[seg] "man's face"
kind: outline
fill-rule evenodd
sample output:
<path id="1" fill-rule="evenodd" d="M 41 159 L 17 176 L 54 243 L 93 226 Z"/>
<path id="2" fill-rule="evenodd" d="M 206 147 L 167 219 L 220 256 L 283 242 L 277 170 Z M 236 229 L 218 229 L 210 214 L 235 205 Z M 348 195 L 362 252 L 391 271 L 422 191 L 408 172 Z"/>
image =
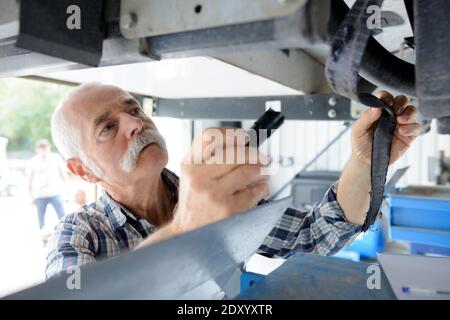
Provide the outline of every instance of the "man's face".
<path id="1" fill-rule="evenodd" d="M 164 141 L 158 132 L 153 122 L 143 111 L 139 104 L 131 95 L 119 88 L 112 86 L 97 86 L 85 90 L 71 99 L 68 104 L 68 118 L 72 124 L 81 130 L 81 144 L 87 157 L 94 161 L 102 172 L 101 180 L 109 184 L 122 185 L 136 182 L 141 179 L 147 179 L 156 178 L 167 163 L 168 158 Z"/>
<path id="2" fill-rule="evenodd" d="M 43 146 L 39 145 L 41 146 L 36 147 L 36 152 L 39 156 L 44 157 L 46 157 L 50 152 L 50 147 L 46 145 L 41 145 Z"/>

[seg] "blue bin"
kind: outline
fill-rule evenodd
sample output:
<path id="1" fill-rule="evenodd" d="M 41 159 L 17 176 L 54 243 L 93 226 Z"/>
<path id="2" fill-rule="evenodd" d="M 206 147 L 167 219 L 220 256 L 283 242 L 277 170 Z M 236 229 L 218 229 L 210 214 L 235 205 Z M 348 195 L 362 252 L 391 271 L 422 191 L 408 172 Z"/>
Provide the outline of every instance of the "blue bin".
<path id="1" fill-rule="evenodd" d="M 442 247 L 450 247 L 450 189 L 442 187 L 408 187 L 398 192 L 388 196 L 388 200 L 390 207 L 390 215 L 391 221 L 390 232 L 392 240 L 400 240 L 420 244 Z"/>
<path id="2" fill-rule="evenodd" d="M 252 286 L 257 282 L 265 278 L 265 276 L 260 274 L 249 272 L 244 272 L 241 274 L 240 281 L 240 290 L 241 294 L 243 292 Z"/>

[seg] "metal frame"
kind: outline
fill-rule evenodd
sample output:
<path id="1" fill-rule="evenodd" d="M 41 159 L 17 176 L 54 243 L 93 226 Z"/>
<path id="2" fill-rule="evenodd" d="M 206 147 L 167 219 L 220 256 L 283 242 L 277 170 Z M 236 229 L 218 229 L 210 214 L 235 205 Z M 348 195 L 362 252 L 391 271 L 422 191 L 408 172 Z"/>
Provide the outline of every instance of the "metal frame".
<path id="1" fill-rule="evenodd" d="M 161 59 L 204 55 L 211 56 L 305 93 L 324 93 L 330 90 L 323 77 L 323 67 L 330 36 L 348 12 L 346 4 L 341 0 L 257 0 L 249 1 L 231 0 L 227 1 L 199 0 L 106 0 L 60 0 L 57 7 L 51 0 L 25 1 L 5 0 L 0 15 L 0 72 L 4 77 L 89 67 L 85 64 L 100 66 L 113 65 Z M 414 20 L 417 48 L 417 68 L 392 55 L 372 38 L 365 52 L 360 74 L 368 80 L 386 87 L 393 83 L 400 92 L 416 95 L 414 76 L 417 72 L 417 94 L 421 103 L 421 112 L 427 119 L 442 118 L 439 124 L 440 133 L 448 133 L 449 99 L 447 93 L 450 76 L 441 72 L 448 69 L 449 62 L 445 54 L 448 50 L 449 34 L 445 30 L 447 19 L 440 17 L 446 14 L 449 4 L 447 0 L 435 0 L 431 6 L 429 1 L 419 0 L 414 2 L 415 19 L 412 19 L 412 3 L 407 0 L 409 19 Z M 48 17 L 66 18 L 64 5 L 70 3 L 84 5 L 83 17 L 87 17 L 87 26 L 81 30 L 81 37 L 68 33 L 65 24 L 57 23 Z M 17 49 L 16 45 L 34 52 Z M 62 60 L 69 59 L 78 63 Z"/>
<path id="2" fill-rule="evenodd" d="M 120 26 L 122 34 L 129 39 L 153 36 L 163 34 L 167 34 L 241 23 L 268 19 L 290 15 L 306 4 L 307 0 L 292 0 L 288 1 L 276 0 L 258 0 L 250 2 L 239 0 L 216 1 L 206 0 L 128 0 L 121 2 L 121 9 Z M 152 10 L 152 8 L 158 8 L 158 10 Z"/>
<path id="3" fill-rule="evenodd" d="M 305 93 L 327 91 L 322 70 L 322 64 L 299 48 L 324 44 L 328 38 L 328 22 L 330 18 L 330 0 L 261 0 L 245 2 L 246 5 L 252 4 L 260 10 L 241 10 L 244 2 L 236 0 L 228 1 L 199 1 L 211 18 L 210 11 L 214 9 L 218 16 L 214 16 L 214 24 L 200 31 L 182 24 L 184 19 L 168 19 L 181 24 L 178 28 L 179 32 L 156 36 L 151 32 L 145 37 L 129 39 L 122 38 L 123 17 L 127 15 L 126 10 L 121 13 L 121 6 L 139 5 L 140 10 L 135 13 L 140 21 L 149 21 L 148 15 L 156 14 L 167 17 L 161 13 L 170 6 L 167 0 L 140 1 L 136 0 L 126 1 L 109 0 L 104 2 L 104 14 L 105 34 L 107 38 L 103 42 L 103 54 L 97 66 L 105 66 L 147 61 L 151 61 L 156 59 L 205 55 L 211 56 Z M 90 67 L 85 64 L 92 63 L 92 59 L 86 60 L 76 52 L 61 54 L 47 46 L 34 47 L 33 52 L 15 49 L 17 39 L 22 36 L 19 32 L 19 6 L 17 2 L 9 0 L 8 13 L 12 18 L 0 20 L 0 25 L 17 26 L 8 31 L 8 44 L 0 44 L 0 56 L 3 56 L 0 72 L 3 76 L 17 76 Z M 177 12 L 188 7 L 191 13 L 192 1 L 170 0 L 171 4 L 176 4 Z M 238 18 L 222 13 L 223 6 L 234 13 L 241 12 Z M 69 59 L 68 54 L 80 63 L 64 60 Z M 64 51 L 70 51 L 71 46 L 65 46 Z M 273 12 L 267 8 L 279 8 Z M 57 31 L 62 35 L 66 29 Z M 43 40 L 48 36 L 43 32 Z M 55 55 L 50 57 L 41 53 Z M 195 19 L 190 22 L 195 24 Z M 287 48 L 292 49 L 280 51 Z"/>
<path id="4" fill-rule="evenodd" d="M 350 120 L 354 120 L 351 114 L 351 103 L 348 99 L 332 94 L 319 94 L 315 95 L 276 96 L 260 97 L 207 98 L 181 99 L 168 99 L 156 98 L 153 102 L 153 110 L 152 115 L 185 119 L 206 119 L 229 120 L 257 119 L 268 107 L 279 108 L 284 115 L 286 120 L 331 120 L 335 121 Z"/>
<path id="5" fill-rule="evenodd" d="M 20 7 L 20 30 L 16 45 L 19 48 L 38 52 L 92 66 L 98 66 L 102 55 L 103 40 L 105 39 L 105 25 L 103 15 L 104 10 L 102 1 L 83 0 L 42 0 L 38 1 L 32 0 L 21 0 Z M 70 30 L 65 22 L 68 18 L 67 9 L 74 4 L 79 10 L 80 25 L 78 29 Z"/>
<path id="6" fill-rule="evenodd" d="M 256 54 L 252 52 L 233 53 L 216 55 L 214 57 L 219 60 L 240 68 L 254 74 L 276 82 L 283 85 L 303 93 L 329 93 L 328 85 L 323 85 L 326 81 L 323 70 L 323 66 L 302 50 L 296 49 L 288 50 L 275 50 L 261 51 Z"/>
<path id="7" fill-rule="evenodd" d="M 263 16 L 255 21 L 224 25 L 219 24 L 198 30 L 192 30 L 188 27 L 181 31 L 176 33 L 163 34 L 155 36 L 146 36 L 141 38 L 147 47 L 147 51 L 152 53 L 151 56 L 158 56 L 164 58 L 209 55 L 213 56 L 225 53 L 249 52 L 257 50 L 292 49 L 315 47 L 326 44 L 329 39 L 329 31 L 328 26 L 331 14 L 331 4 L 329 0 L 308 0 L 295 11 L 288 15 L 268 19 Z M 140 14 L 146 19 L 145 12 L 151 11 L 149 7 Z M 218 6 L 224 1 L 216 1 Z"/>

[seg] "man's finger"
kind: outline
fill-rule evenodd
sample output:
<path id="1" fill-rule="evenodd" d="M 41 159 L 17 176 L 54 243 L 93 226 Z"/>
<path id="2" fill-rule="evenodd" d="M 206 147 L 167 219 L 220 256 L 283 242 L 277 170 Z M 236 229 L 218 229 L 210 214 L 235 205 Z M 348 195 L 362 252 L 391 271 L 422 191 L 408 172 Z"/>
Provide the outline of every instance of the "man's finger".
<path id="1" fill-rule="evenodd" d="M 269 163 L 268 157 L 259 151 L 257 147 L 249 146 L 235 146 L 230 146 L 224 149 L 218 149 L 216 153 L 210 158 L 203 163 L 208 164 L 236 164 L 240 165 L 245 164 L 260 164 L 265 165 Z"/>
<path id="2" fill-rule="evenodd" d="M 269 161 L 268 157 L 263 154 L 264 153 L 259 152 L 257 148 L 253 147 L 233 146 L 235 147 L 229 147 L 225 149 L 221 149 L 212 157 L 206 160 L 201 164 L 196 164 L 184 162 L 184 164 L 190 166 L 194 165 L 196 169 L 202 176 L 219 179 L 237 168 L 237 167 L 250 164 L 255 165 L 266 165 Z"/>
<path id="3" fill-rule="evenodd" d="M 394 100 L 393 108 L 396 115 L 400 115 L 404 110 L 410 101 L 409 98 L 403 95 L 402 95 L 395 97 Z"/>
<path id="4" fill-rule="evenodd" d="M 228 190 L 232 191 L 232 193 L 240 191 L 246 188 L 251 185 L 268 179 L 270 177 L 267 175 L 261 175 L 262 165 L 242 165 L 237 167 L 233 170 L 219 179 L 218 182 L 221 186 L 223 190 Z"/>
<path id="5" fill-rule="evenodd" d="M 352 136 L 358 138 L 364 136 L 372 127 L 374 123 L 378 120 L 381 115 L 382 111 L 382 109 L 378 108 L 372 108 L 368 107 L 363 113 L 357 121 L 353 124 L 352 131 Z"/>
<path id="6" fill-rule="evenodd" d="M 406 124 L 400 125 L 398 127 L 398 131 L 402 136 L 409 137 L 416 137 L 420 135 L 422 130 L 422 125 L 418 123 L 414 123 L 410 124 Z"/>
<path id="7" fill-rule="evenodd" d="M 376 98 L 377 97 L 381 100 L 388 105 L 392 107 L 394 103 L 394 97 L 388 92 L 384 90 L 382 90 L 376 94 Z"/>
<path id="8" fill-rule="evenodd" d="M 417 110 L 414 106 L 410 105 L 408 105 L 403 111 L 402 113 L 398 115 L 397 120 L 399 124 L 411 124 L 415 122 L 417 117 Z"/>
<path id="9" fill-rule="evenodd" d="M 368 107 L 363 113 L 353 126 L 352 131 L 353 136 L 358 138 L 364 135 L 371 129 L 373 125 L 380 117 L 382 112 L 382 108 L 372 108 Z M 393 106 L 394 102 L 394 98 L 389 92 L 382 90 L 376 94 L 377 97 L 389 106 Z"/>
<path id="10" fill-rule="evenodd" d="M 260 201 L 265 197 L 269 195 L 269 189 L 267 181 L 263 180 L 237 193 L 233 196 L 233 200 L 235 203 L 235 207 L 236 213 L 240 213 L 250 209 L 250 208 L 255 207 L 258 203 Z"/>
<path id="11" fill-rule="evenodd" d="M 248 141 L 248 135 L 244 129 L 238 128 L 208 128 L 202 131 L 202 133 L 196 136 L 193 142 L 190 150 L 188 154 L 184 160 L 199 164 L 213 156 L 217 150 L 230 146 L 237 145 L 245 145 Z"/>

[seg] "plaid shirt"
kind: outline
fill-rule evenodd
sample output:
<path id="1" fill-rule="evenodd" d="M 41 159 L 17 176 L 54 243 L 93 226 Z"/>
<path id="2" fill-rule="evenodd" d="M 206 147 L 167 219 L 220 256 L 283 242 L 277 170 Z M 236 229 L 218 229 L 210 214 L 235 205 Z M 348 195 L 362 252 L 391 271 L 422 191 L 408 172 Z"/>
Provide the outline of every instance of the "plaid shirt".
<path id="1" fill-rule="evenodd" d="M 148 236 L 157 230 L 148 220 L 136 216 L 104 192 L 102 196 L 96 202 L 82 207 L 77 211 L 61 219 L 49 244 L 49 252 L 47 258 L 46 276 L 49 278 L 76 265 L 80 266 L 88 263 L 92 263 L 101 258 L 112 257 L 128 250 L 132 250 Z M 321 203 L 308 212 L 301 212 L 292 208 L 288 208 L 270 233 L 265 239 L 257 252 L 270 257 L 281 257 L 285 258 L 296 252 L 305 252 L 323 255 L 333 255 L 348 244 L 360 233 L 362 227 L 349 223 L 346 219 L 342 210 L 336 200 L 336 190 L 337 182 L 329 189 Z M 162 175 L 163 180 L 172 192 L 173 199 L 178 200 L 178 177 L 168 169 L 164 169 Z"/>

